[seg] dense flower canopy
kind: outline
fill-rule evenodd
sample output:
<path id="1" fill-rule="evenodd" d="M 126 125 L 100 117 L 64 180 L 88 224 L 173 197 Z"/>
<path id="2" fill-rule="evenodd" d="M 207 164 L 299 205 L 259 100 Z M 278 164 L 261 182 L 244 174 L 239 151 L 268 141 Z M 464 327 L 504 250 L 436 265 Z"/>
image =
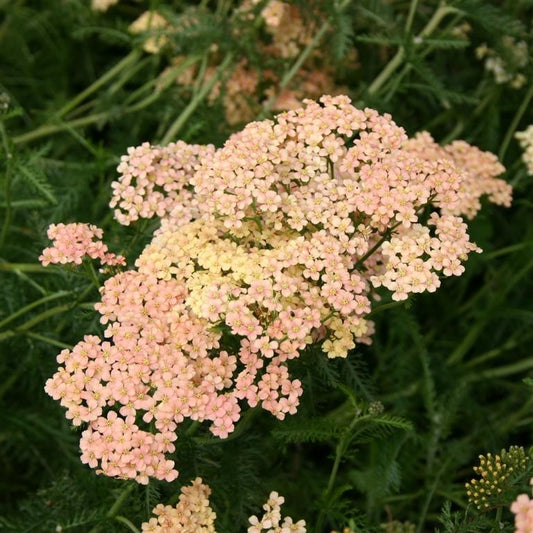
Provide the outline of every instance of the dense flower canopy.
<path id="1" fill-rule="evenodd" d="M 171 480 L 178 476 L 174 463 L 165 456 L 173 452 L 177 426 L 186 419 L 211 422 L 211 433 L 224 439 L 234 430 L 244 405 L 259 406 L 281 419 L 297 410 L 303 386 L 290 375 L 288 361 L 300 357 L 310 345 L 320 346 L 328 357 L 344 357 L 359 343 L 370 343 L 374 327 L 369 317 L 380 286 L 389 290 L 393 300 L 405 300 L 409 294 L 437 290 L 442 276 L 461 275 L 469 253 L 480 249 L 470 241 L 462 215 L 471 218 L 478 212 L 482 194 L 497 204 L 510 205 L 511 187 L 496 177 L 504 170 L 495 157 L 459 140 L 441 149 L 426 132 L 412 139 L 386 115 L 353 107 L 346 96 L 325 97 L 266 121 L 253 122 L 229 138 L 223 148 L 193 146 L 178 142 L 163 148 L 146 143 L 127 152 L 118 169 L 122 176 L 113 184 L 115 217 L 126 225 L 140 218 L 160 217 L 162 223 L 132 269 L 109 278 L 101 289 L 102 301 L 97 304 L 107 341 L 89 335 L 72 350 L 65 350 L 59 355 L 60 370 L 47 382 L 46 391 L 61 402 L 75 425 L 88 424 L 81 438 L 82 460 L 105 474 L 148 482 L 149 477 Z"/>

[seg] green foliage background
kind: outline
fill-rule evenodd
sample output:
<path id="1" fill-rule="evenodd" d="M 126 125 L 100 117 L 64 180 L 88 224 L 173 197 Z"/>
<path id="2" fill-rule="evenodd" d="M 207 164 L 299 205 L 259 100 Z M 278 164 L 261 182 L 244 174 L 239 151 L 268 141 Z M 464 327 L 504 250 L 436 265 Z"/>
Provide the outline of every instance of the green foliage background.
<path id="1" fill-rule="evenodd" d="M 83 334 L 102 332 L 91 306 L 99 296 L 87 273 L 40 266 L 37 259 L 46 244 L 46 227 L 51 223 L 81 221 L 100 225 L 108 235 L 110 248 L 134 259 L 155 228 L 150 223 L 118 228 L 108 206 L 117 163 L 129 145 L 166 140 L 168 133 L 187 142 L 220 145 L 236 127 L 226 123 L 221 100 L 208 106 L 201 94 L 172 83 L 156 88 L 154 82 L 176 54 L 202 61 L 216 42 L 220 57 L 229 58 L 221 80 L 243 56 L 259 68 L 275 68 L 284 81 L 299 60 L 272 60 L 256 44 L 266 36 L 260 25 L 243 26 L 233 15 L 236 1 L 123 1 L 104 14 L 95 13 L 84 0 L 0 0 L 0 92 L 8 103 L 0 116 L 0 278 L 0 530 L 19 532 L 40 531 L 121 532 L 148 519 L 156 503 L 176 503 L 180 487 L 199 475 L 210 485 L 220 533 L 246 530 L 247 516 L 258 512 L 271 489 L 285 495 L 287 514 L 306 519 L 312 532 L 330 531 L 349 525 L 355 531 L 401 531 L 395 521 L 411 522 L 416 531 L 514 531 L 508 506 L 517 494 L 528 490 L 529 471 L 524 471 L 490 509 L 480 511 L 468 502 L 463 484 L 472 478 L 478 455 L 519 444 L 527 449 L 533 444 L 532 344 L 533 334 L 533 177 L 527 174 L 514 133 L 533 123 L 533 2 L 529 0 L 411 0 L 366 0 L 309 2 L 293 1 L 330 36 L 314 43 L 333 66 L 336 78 L 356 104 L 387 112 L 410 133 L 427 129 L 440 142 L 460 138 L 499 155 L 508 170 L 503 177 L 515 187 L 513 207 L 506 209 L 487 204 L 470 226 L 472 238 L 485 252 L 470 259 L 463 277 L 445 280 L 441 290 L 379 312 L 373 346 L 357 348 L 346 361 L 327 361 L 319 353 L 307 353 L 293 370 L 304 382 L 304 394 L 298 414 L 282 422 L 252 409 L 228 440 L 211 439 L 203 430 L 179 433 L 177 459 L 181 476 L 172 484 L 153 482 L 147 487 L 97 476 L 79 462 L 78 433 L 66 422 L 62 409 L 42 391 L 45 382 L 55 371 L 58 350 L 76 343 Z M 527 42 L 530 62 L 521 70 L 527 81 L 520 89 L 497 83 L 474 53 L 484 43 L 505 55 L 504 36 Z M 142 53 L 142 36 L 132 36 L 126 28 L 147 7 L 161 9 L 179 30 L 169 35 L 170 45 L 158 55 Z M 464 36 L 456 31 L 465 22 L 470 26 Z M 358 52 L 357 66 L 349 58 L 354 47 Z M 183 23 L 194 12 L 194 25 Z"/>

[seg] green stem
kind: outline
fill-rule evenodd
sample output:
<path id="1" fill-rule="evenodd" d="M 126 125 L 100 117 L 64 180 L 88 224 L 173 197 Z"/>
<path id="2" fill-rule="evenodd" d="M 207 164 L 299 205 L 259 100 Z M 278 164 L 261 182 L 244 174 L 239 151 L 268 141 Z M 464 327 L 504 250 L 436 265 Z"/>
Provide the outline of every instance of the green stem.
<path id="1" fill-rule="evenodd" d="M 522 102 L 520 107 L 517 111 L 507 131 L 501 146 L 498 156 L 501 162 L 503 160 L 511 140 L 522 117 L 528 108 L 530 102 L 533 97 L 533 83 L 532 83 Z"/>
<path id="2" fill-rule="evenodd" d="M 73 346 L 43 335 L 33 332 L 29 331 L 25 333 L 26 336 L 45 343 L 58 347 L 62 349 L 68 349 L 72 350 Z"/>
<path id="3" fill-rule="evenodd" d="M 512 245 L 496 250 L 492 252 L 484 253 L 484 257 L 486 260 L 493 259 L 500 256 L 509 254 L 527 248 L 533 247 L 533 241 L 526 241 Z"/>
<path id="4" fill-rule="evenodd" d="M 334 463 L 331 470 L 326 489 L 323 496 L 323 502 L 315 527 L 315 533 L 322 533 L 326 512 L 327 503 L 333 490 L 341 461 L 349 445 L 352 435 L 352 431 L 357 423 L 362 421 L 366 418 L 355 416 L 349 426 L 344 432 L 336 447 L 336 453 Z"/>
<path id="5" fill-rule="evenodd" d="M 87 260 L 89 261 L 84 262 L 84 265 L 89 277 L 93 283 L 97 290 L 99 290 L 101 285 L 93 263 L 91 260 Z"/>
<path id="6" fill-rule="evenodd" d="M 233 53 L 228 53 L 224 60 L 218 68 L 214 76 L 206 83 L 202 87 L 182 112 L 172 124 L 160 142 L 163 145 L 167 144 L 174 138 L 202 101 L 206 98 L 220 78 L 224 71 L 230 64 L 233 57 Z"/>
<path id="7" fill-rule="evenodd" d="M 482 319 L 473 327 L 469 331 L 462 341 L 447 359 L 447 364 L 452 365 L 459 363 L 472 347 L 476 342 L 478 338 L 481 334 L 486 325 L 486 320 Z"/>
<path id="8" fill-rule="evenodd" d="M 115 520 L 125 524 L 132 532 L 136 533 L 140 533 L 140 531 L 135 527 L 131 521 L 122 516 L 115 516 Z"/>
<path id="9" fill-rule="evenodd" d="M 511 339 L 501 346 L 501 347 L 490 350 L 465 363 L 464 366 L 466 368 L 472 368 L 480 364 L 482 364 L 500 355 L 504 352 L 508 351 L 515 348 L 519 342 L 519 341 L 515 339 Z M 526 339 L 520 337 L 520 342 L 522 342 Z"/>
<path id="10" fill-rule="evenodd" d="M 193 86 L 193 95 L 197 95 L 201 89 L 204 82 L 205 75 L 208 64 L 209 50 L 207 50 L 202 57 L 195 82 Z"/>
<path id="11" fill-rule="evenodd" d="M 47 290 L 29 276 L 28 276 L 22 272 L 18 271 L 13 272 L 19 277 L 21 281 L 28 283 L 37 291 L 44 296 L 46 296 L 48 292 Z"/>
<path id="12" fill-rule="evenodd" d="M 405 55 L 404 48 L 400 47 L 394 56 L 385 67 L 368 88 L 367 93 L 371 95 L 375 94 L 382 86 L 388 79 L 396 69 L 400 66 L 403 61 Z"/>
<path id="13" fill-rule="evenodd" d="M 57 124 L 47 124 L 39 127 L 32 131 L 12 138 L 13 144 L 21 144 L 35 140 L 39 138 L 72 128 L 89 125 L 102 121 L 108 117 L 109 113 L 105 112 L 98 113 L 70 121 Z"/>
<path id="14" fill-rule="evenodd" d="M 281 79 L 279 86 L 278 95 L 287 87 L 314 49 L 318 46 L 324 35 L 327 32 L 331 25 L 331 20 L 327 19 L 323 24 L 310 42 L 302 52 L 290 69 Z M 276 100 L 277 96 L 276 94 L 268 99 L 265 103 L 259 118 L 264 118 L 270 111 Z M 342 12 L 349 4 L 352 0 L 344 0 L 338 7 L 338 13 Z"/>
<path id="15" fill-rule="evenodd" d="M 17 364 L 18 365 L 13 372 L 10 372 L 8 377 L 1 382 L 0 387 L 0 402 L 4 396 L 11 388 L 17 381 L 22 374 L 26 371 L 25 366 L 25 361 L 22 362 L 18 361 Z"/>
<path id="16" fill-rule="evenodd" d="M 58 269 L 53 267 L 45 267 L 41 265 L 37 264 L 29 263 L 12 263 L 0 261 L 0 271 L 26 272 L 35 273 L 45 273 L 52 274 L 57 273 Z"/>
<path id="17" fill-rule="evenodd" d="M 430 504 L 434 494 L 443 472 L 448 466 L 448 461 L 442 465 L 437 474 L 429 490 L 430 491 L 426 490 L 426 497 L 423 505 L 421 510 L 419 514 L 419 520 L 417 528 L 415 533 L 421 533 L 423 530 L 424 523 L 426 519 Z"/>
<path id="18" fill-rule="evenodd" d="M 400 46 L 395 55 L 389 62 L 368 88 L 366 92 L 370 95 L 375 94 L 384 84 L 394 72 L 402 63 L 405 57 L 405 48 Z M 429 36 L 435 29 L 444 17 L 452 13 L 457 13 L 457 9 L 442 3 L 441 4 L 427 24 L 416 38 L 418 39 Z"/>
<path id="19" fill-rule="evenodd" d="M 364 255 L 354 264 L 354 269 L 361 267 L 366 260 L 390 237 L 392 233 L 401 223 L 398 223 L 391 227 L 387 229 L 385 233 L 377 243 Z"/>
<path id="20" fill-rule="evenodd" d="M 137 485 L 133 482 L 129 485 L 122 491 L 117 499 L 109 510 L 106 514 L 106 518 L 114 518 L 122 505 L 126 499 L 132 491 Z M 91 529 L 89 533 L 97 533 L 101 530 L 101 526 L 98 525 Z"/>
<path id="21" fill-rule="evenodd" d="M 401 301 L 392 301 L 394 302 L 390 302 L 381 305 L 372 310 L 365 316 L 368 317 L 374 316 L 379 313 L 380 313 L 385 310 L 388 309 L 400 306 L 405 304 L 405 302 Z"/>
<path id="22" fill-rule="evenodd" d="M 412 27 L 412 25 L 416 11 L 419 1 L 420 0 L 411 0 L 408 16 L 406 23 L 405 29 L 405 33 L 406 37 L 410 32 Z"/>
<path id="23" fill-rule="evenodd" d="M 57 306 L 47 310 L 33 318 L 29 320 L 17 328 L 0 333 L 0 341 L 20 334 L 24 334 L 36 324 L 43 321 L 52 316 L 66 312 L 71 310 L 73 306 L 71 304 L 67 305 Z"/>
<path id="24" fill-rule="evenodd" d="M 155 79 L 149 81 L 130 95 L 125 102 L 133 112 L 145 107 L 160 96 L 160 94 L 172 84 L 176 82 L 177 77 L 184 71 L 195 63 L 199 61 L 199 56 L 193 56 L 188 58 L 180 64 L 174 67 L 169 68 L 162 73 Z M 155 86 L 155 90 L 147 97 L 132 104 L 140 96 L 141 96 Z"/>
<path id="25" fill-rule="evenodd" d="M 503 506 L 499 506 L 496 511 L 496 514 L 494 527 L 491 528 L 491 532 L 489 533 L 496 533 L 500 531 L 501 531 L 500 522 L 501 524 Z M 503 528 L 503 523 L 502 526 Z"/>
<path id="26" fill-rule="evenodd" d="M 188 437 L 192 437 L 197 431 L 201 426 L 201 424 L 200 422 L 196 420 L 197 421 L 193 421 L 189 427 L 187 429 L 185 433 Z"/>
<path id="27" fill-rule="evenodd" d="M 469 381 L 475 382 L 476 381 L 505 377 L 511 375 L 524 372 L 533 368 L 533 358 L 529 358 L 515 363 L 496 368 L 490 370 L 480 371 L 470 376 Z"/>
<path id="28" fill-rule="evenodd" d="M 4 125 L 0 123 L 0 132 L 6 159 L 6 166 L 4 190 L 5 200 L 5 216 L 1 234 L 0 235 L 0 250 L 3 248 L 11 222 L 12 216 L 11 193 L 11 177 L 12 155 L 10 152 Z"/>
<path id="29" fill-rule="evenodd" d="M 403 67 L 399 74 L 395 77 L 394 82 L 390 87 L 388 92 L 384 99 L 385 102 L 389 102 L 392 97 L 400 85 L 404 77 L 410 72 L 413 67 L 412 63 L 406 63 Z M 435 46 L 431 43 L 425 45 L 421 51 L 419 57 L 424 58 L 434 50 Z M 458 15 L 448 23 L 447 27 L 450 28 L 456 27 L 458 22 L 463 15 Z M 451 107 L 448 101 L 444 98 L 440 98 L 443 107 L 448 111 Z M 422 39 L 422 33 L 418 38 Z"/>
<path id="30" fill-rule="evenodd" d="M 13 320 L 39 306 L 50 301 L 72 294 L 70 291 L 60 291 L 53 294 L 39 299 L 21 308 L 0 322 L 0 328 L 4 326 Z"/>
<path id="31" fill-rule="evenodd" d="M 108 118 L 109 113 L 105 112 L 102 112 L 55 124 L 46 124 L 24 134 L 19 135 L 13 138 L 13 144 L 22 144 L 28 142 L 60 132 L 83 126 L 89 125 L 104 121 Z M 134 104 L 124 109 L 121 113 L 123 115 L 136 112 L 154 102 L 160 95 L 162 91 L 155 91 L 153 94 Z M 177 69 L 177 75 L 191 64 L 198 60 L 198 57 L 187 61 Z M 165 87 L 168 87 L 169 84 L 167 80 Z"/>
<path id="32" fill-rule="evenodd" d="M 142 53 L 140 50 L 134 49 L 123 59 L 103 75 L 61 108 L 54 116 L 54 118 L 59 119 L 68 113 L 89 96 L 95 92 L 120 72 L 134 63 L 141 57 Z"/>

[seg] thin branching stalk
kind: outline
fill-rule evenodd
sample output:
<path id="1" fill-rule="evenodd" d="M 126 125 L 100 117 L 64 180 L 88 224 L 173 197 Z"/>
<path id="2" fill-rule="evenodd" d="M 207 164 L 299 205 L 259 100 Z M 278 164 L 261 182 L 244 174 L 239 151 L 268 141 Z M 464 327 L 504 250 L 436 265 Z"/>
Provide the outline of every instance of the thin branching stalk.
<path id="1" fill-rule="evenodd" d="M 74 347 L 71 345 L 43 335 L 33 332 L 29 331 L 25 333 L 25 336 L 41 342 L 42 342 L 58 347 L 62 349 L 68 349 L 70 350 Z"/>
<path id="2" fill-rule="evenodd" d="M 403 62 L 405 58 L 405 48 L 401 45 L 394 56 L 366 90 L 369 95 L 375 95 L 396 70 Z M 414 39 L 421 39 L 430 35 L 440 23 L 443 18 L 452 13 L 458 13 L 457 9 L 447 5 L 444 3 L 441 4 L 427 24 L 424 28 Z"/>
<path id="3" fill-rule="evenodd" d="M 407 18 L 404 32 L 406 36 L 411 32 L 412 26 L 414 19 L 415 14 L 418 6 L 419 0 L 411 0 L 411 1 Z"/>
<path id="4" fill-rule="evenodd" d="M 122 71 L 129 68 L 135 64 L 142 55 L 142 50 L 134 49 L 124 58 L 84 90 L 77 95 L 54 114 L 54 119 L 59 119 L 67 114 L 75 108 L 89 96 L 97 91 Z"/>
<path id="5" fill-rule="evenodd" d="M 178 133 L 197 108 L 205 99 L 219 80 L 224 72 L 229 66 L 233 59 L 233 53 L 228 53 L 223 61 L 218 68 L 214 76 L 207 81 L 202 87 L 172 124 L 163 137 L 160 142 L 164 145 L 169 143 Z"/>
<path id="6" fill-rule="evenodd" d="M 529 89 L 525 95 L 523 100 L 521 104 L 509 126 L 502 142 L 498 155 L 500 161 L 503 161 L 507 151 L 509 145 L 521 119 L 524 114 L 528 108 L 531 101 L 533 97 L 533 83 L 531 83 Z"/>
<path id="7" fill-rule="evenodd" d="M 29 263 L 12 263 L 0 261 L 0 271 L 13 272 L 41 273 L 54 274 L 58 272 L 58 269 L 53 267 L 45 267 L 39 264 Z"/>
<path id="8" fill-rule="evenodd" d="M 9 146 L 5 129 L 2 123 L 0 123 L 0 133 L 6 161 L 5 180 L 4 186 L 5 204 L 5 214 L 4 221 L 0 235 L 0 252 L 3 249 L 11 223 L 12 216 L 11 193 L 12 153 L 10 153 Z"/>
<path id="9" fill-rule="evenodd" d="M 311 41 L 301 53 L 300 55 L 286 74 L 281 79 L 279 86 L 278 94 L 282 92 L 289 84 L 313 51 L 321 42 L 325 34 L 331 26 L 331 20 L 327 19 L 319 29 Z M 278 95 L 274 94 L 264 104 L 259 118 L 263 118 L 269 114 L 275 102 Z M 350 4 L 351 0 L 344 0 L 337 8 L 339 13 L 340 13 Z"/>
<path id="10" fill-rule="evenodd" d="M 104 112 L 94 114 L 69 121 L 56 124 L 48 124 L 41 126 L 36 129 L 26 133 L 13 137 L 12 140 L 14 144 L 22 144 L 30 142 L 40 138 L 48 136 L 72 128 L 90 125 L 105 121 L 108 117 L 110 113 Z"/>
<path id="11" fill-rule="evenodd" d="M 333 491 L 341 462 L 349 446 L 352 436 L 353 430 L 357 424 L 371 417 L 365 416 L 361 416 L 355 415 L 352 420 L 348 428 L 346 428 L 337 444 L 334 462 L 331 470 L 326 489 L 323 496 L 323 504 L 316 522 L 315 533 L 322 533 L 326 514 L 326 508 Z"/>
<path id="12" fill-rule="evenodd" d="M 120 522 L 124 524 L 134 533 L 140 533 L 139 529 L 136 527 L 134 525 L 131 521 L 126 518 L 122 516 L 114 516 L 115 520 Z"/>
<path id="13" fill-rule="evenodd" d="M 12 321 L 39 306 L 59 298 L 69 296 L 73 293 L 69 291 L 60 291 L 53 294 L 44 297 L 34 301 L 11 314 L 6 318 L 0 322 L 0 328 L 8 324 Z"/>
<path id="14" fill-rule="evenodd" d="M 125 501 L 133 490 L 137 485 L 133 482 L 131 482 L 120 494 L 112 506 L 106 514 L 106 518 L 110 519 L 113 518 L 117 518 L 116 516 L 119 510 Z M 102 526 L 97 525 L 88 532 L 91 533 L 97 533 L 102 530 Z"/>

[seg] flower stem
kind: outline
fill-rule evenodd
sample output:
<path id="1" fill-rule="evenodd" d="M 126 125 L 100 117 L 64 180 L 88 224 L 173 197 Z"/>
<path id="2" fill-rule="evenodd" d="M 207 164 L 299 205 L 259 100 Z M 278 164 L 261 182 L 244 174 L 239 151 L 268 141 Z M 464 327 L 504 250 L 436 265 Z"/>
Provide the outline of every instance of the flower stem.
<path id="1" fill-rule="evenodd" d="M 71 292 L 67 291 L 59 291 L 59 292 L 52 294 L 39 299 L 23 307 L 16 311 L 0 322 L 0 327 L 4 326 L 13 320 L 39 306 L 50 301 L 72 294 Z"/>
<path id="2" fill-rule="evenodd" d="M 0 341 L 1 341 L 19 334 L 23 334 L 37 323 L 41 322 L 50 317 L 59 314 L 69 311 L 72 307 L 72 305 L 64 305 L 60 306 L 57 306 L 47 310 L 26 322 L 18 328 L 10 330 L 0 333 Z"/>
<path id="3" fill-rule="evenodd" d="M 337 444 L 335 457 L 331 472 L 329 477 L 327 486 L 323 496 L 323 503 L 316 523 L 315 530 L 316 533 L 322 533 L 324 522 L 326 515 L 326 506 L 328 501 L 332 494 L 341 461 L 349 446 L 352 435 L 352 432 L 356 424 L 365 418 L 356 415 L 348 427 L 343 433 L 341 438 Z"/>
<path id="4" fill-rule="evenodd" d="M 406 23 L 405 30 L 405 35 L 409 34 L 411 30 L 414 18 L 419 1 L 420 0 L 411 0 L 409 11 Z"/>
<path id="5" fill-rule="evenodd" d="M 21 144 L 25 143 L 60 132 L 105 121 L 110 114 L 106 112 L 101 112 L 68 121 L 59 122 L 54 124 L 45 124 L 29 132 L 16 136 L 12 139 L 14 144 Z M 138 111 L 154 102 L 161 94 L 163 90 L 156 90 L 153 94 L 123 109 L 119 114 L 124 115 Z M 193 60 L 184 62 L 180 67 L 175 69 L 176 75 L 199 59 L 195 57 Z M 168 78 L 165 76 L 164 86 L 165 88 L 169 85 Z M 60 118 L 59 114 L 54 118 Z"/>
<path id="6" fill-rule="evenodd" d="M 122 516 L 115 516 L 114 519 L 126 525 L 132 532 L 136 533 L 140 533 L 140 531 L 135 527 L 131 521 Z"/>
<path id="7" fill-rule="evenodd" d="M 331 26 L 331 20 L 327 19 L 323 24 L 313 38 L 302 52 L 290 69 L 281 79 L 279 86 L 278 94 L 284 90 L 289 84 L 307 59 L 313 50 L 318 46 L 324 35 Z M 275 93 L 266 101 L 260 114 L 259 118 L 264 118 L 270 111 L 276 100 L 277 96 Z M 352 0 L 344 0 L 338 7 L 338 13 L 342 12 L 349 4 Z"/>
<path id="8" fill-rule="evenodd" d="M 10 152 L 6 133 L 3 124 L 0 124 L 0 132 L 6 159 L 6 167 L 4 188 L 5 204 L 5 216 L 0 237 L 0 250 L 3 248 L 11 222 L 12 216 L 11 191 L 11 174 L 12 156 Z"/>
<path id="9" fill-rule="evenodd" d="M 55 119 L 59 119 L 67 114 L 90 95 L 97 91 L 101 87 L 114 77 L 120 72 L 136 62 L 141 57 L 142 53 L 140 50 L 134 49 L 118 63 L 88 87 L 71 100 L 64 105 L 54 116 Z"/>
<path id="10" fill-rule="evenodd" d="M 206 98 L 225 70 L 230 64 L 233 57 L 233 53 L 228 53 L 223 61 L 218 68 L 214 76 L 206 83 L 202 87 L 182 112 L 176 119 L 163 137 L 160 142 L 163 145 L 167 144 L 174 138 L 202 101 Z"/>
<path id="11" fill-rule="evenodd" d="M 379 240 L 371 249 L 365 254 L 355 263 L 353 268 L 356 269 L 360 268 L 369 257 L 390 237 L 392 233 L 397 227 L 401 225 L 401 222 L 399 222 L 394 225 L 386 230 L 385 232 Z"/>
<path id="12" fill-rule="evenodd" d="M 126 499 L 132 491 L 137 485 L 137 484 L 133 482 L 127 486 L 120 494 L 117 499 L 109 510 L 106 514 L 106 518 L 119 518 L 115 516 Z M 91 529 L 89 533 L 97 533 L 101 530 L 101 526 L 98 525 Z"/>
<path id="13" fill-rule="evenodd" d="M 45 273 L 52 274 L 57 273 L 58 269 L 53 267 L 45 267 L 39 264 L 27 263 L 12 263 L 0 261 L 0 271 L 26 272 L 39 273 Z"/>
<path id="14" fill-rule="evenodd" d="M 374 95 L 385 83 L 394 72 L 402 63 L 405 58 L 405 50 L 404 46 L 400 46 L 394 56 L 366 90 L 369 95 Z M 430 20 L 417 37 L 418 38 L 428 37 L 435 29 L 444 17 L 450 14 L 459 12 L 457 9 L 446 5 L 443 2 L 435 12 Z"/>
<path id="15" fill-rule="evenodd" d="M 533 97 L 533 84 L 531 84 L 528 91 L 525 96 L 510 125 L 502 142 L 498 156 L 501 162 L 503 160 L 513 135 L 522 117 L 528 108 L 530 102 Z"/>
<path id="16" fill-rule="evenodd" d="M 29 337 L 42 342 L 58 347 L 62 349 L 67 349 L 71 350 L 73 347 L 72 345 L 64 343 L 55 339 L 33 332 L 29 331 L 25 333 L 26 337 Z"/>
<path id="17" fill-rule="evenodd" d="M 46 124 L 35 129 L 29 132 L 12 138 L 13 144 L 21 144 L 62 131 L 77 127 L 84 126 L 96 123 L 106 119 L 108 115 L 107 111 L 98 113 L 70 121 L 56 124 Z"/>

